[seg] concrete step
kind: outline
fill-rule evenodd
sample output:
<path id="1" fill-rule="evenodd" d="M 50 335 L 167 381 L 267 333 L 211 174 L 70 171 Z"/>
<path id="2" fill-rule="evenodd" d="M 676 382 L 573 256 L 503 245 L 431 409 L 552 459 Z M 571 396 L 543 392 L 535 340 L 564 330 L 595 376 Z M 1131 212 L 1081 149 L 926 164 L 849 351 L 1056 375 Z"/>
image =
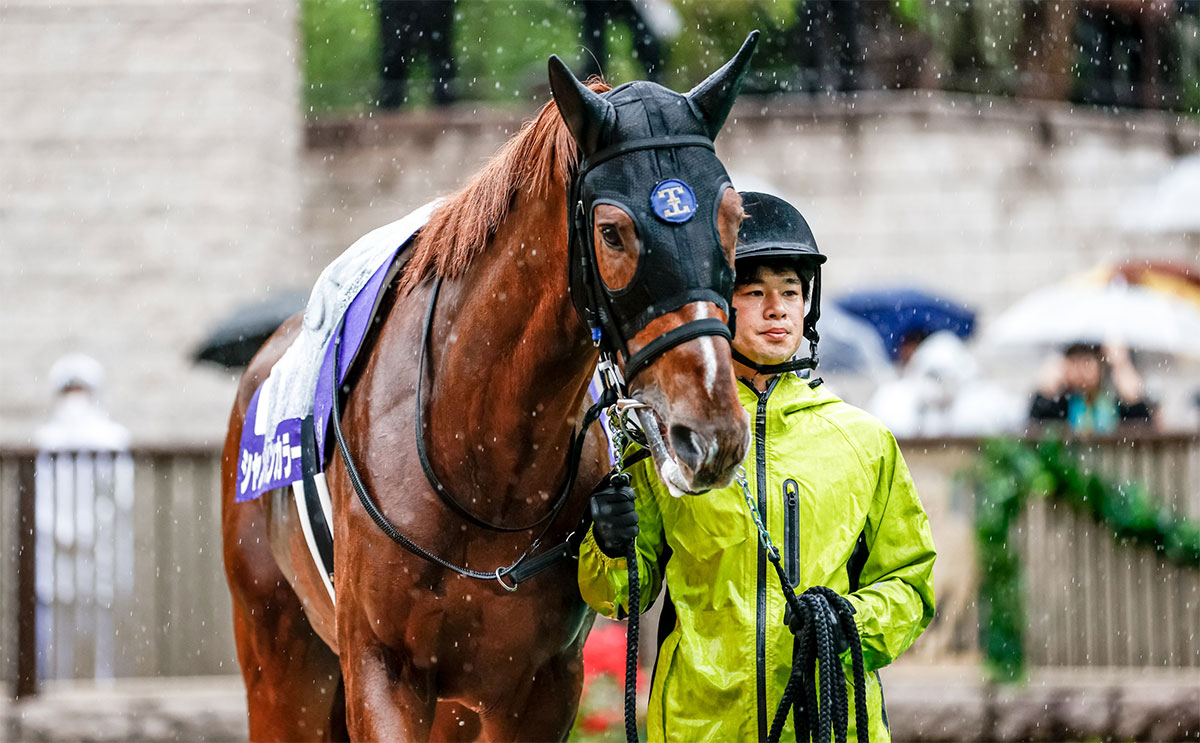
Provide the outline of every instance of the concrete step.
<path id="1" fill-rule="evenodd" d="M 1200 669 L 1074 668 L 1035 669 L 1025 683 L 1010 685 L 989 684 L 978 666 L 904 666 L 881 670 L 886 703 L 894 738 L 898 741 L 921 742 L 992 741 L 1027 741 L 1044 742 L 1074 740 L 1172 741 L 1200 740 Z"/>
<path id="2" fill-rule="evenodd" d="M 1077 740 L 1160 741 L 1200 741 L 1200 669 L 1118 669 L 1070 668 L 1034 670 L 1025 684 L 1000 686 L 987 682 L 977 666 L 901 665 L 881 671 L 893 740 L 910 743 L 1043 742 Z M 105 684 L 48 682 L 37 697 L 19 702 L 0 701 L 1 739 L 7 743 L 19 741 L 93 741 L 97 743 L 124 741 L 201 741 L 212 743 L 246 740 L 245 701 L 240 677 L 204 677 L 200 678 L 130 679 Z"/>

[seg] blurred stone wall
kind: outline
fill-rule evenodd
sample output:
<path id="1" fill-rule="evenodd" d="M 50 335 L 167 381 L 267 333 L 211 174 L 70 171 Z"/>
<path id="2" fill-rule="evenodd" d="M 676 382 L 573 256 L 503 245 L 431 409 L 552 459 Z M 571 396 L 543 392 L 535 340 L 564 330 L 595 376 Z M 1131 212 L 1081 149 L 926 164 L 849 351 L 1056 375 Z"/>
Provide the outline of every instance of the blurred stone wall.
<path id="1" fill-rule="evenodd" d="M 809 97 L 741 99 L 716 143 L 738 188 L 778 193 L 797 204 L 808 219 L 822 250 L 831 257 L 823 272 L 826 298 L 850 289 L 887 285 L 918 285 L 970 305 L 979 312 L 980 327 L 1024 293 L 1105 262 L 1134 257 L 1182 259 L 1200 265 L 1200 235 L 1138 235 L 1121 229 L 1131 202 L 1169 169 L 1176 158 L 1200 150 L 1200 122 L 1167 113 L 1074 108 L 1066 104 L 986 99 L 922 91 L 862 94 L 849 101 Z M 310 125 L 305 160 L 305 236 L 331 256 L 365 231 L 399 217 L 432 196 L 456 189 L 535 109 L 514 112 L 461 109 L 453 112 L 379 116 Z M 1195 366 L 1145 368 L 1149 392 L 1160 401 L 1168 427 L 1195 427 Z M 995 354 L 981 359 L 985 372 L 1017 397 L 1031 392 L 1041 359 L 1032 354 L 1018 358 Z M 874 383 L 849 377 L 835 380 L 835 389 L 860 406 L 868 400 Z"/>
<path id="2" fill-rule="evenodd" d="M 98 358 L 108 370 L 104 404 L 143 443 L 220 441 L 235 388 L 230 374 L 195 367 L 187 356 L 213 323 L 238 302 L 309 280 L 311 265 L 295 258 L 299 207 L 298 175 L 302 132 L 296 38 L 297 2 L 284 0 L 8 0 L 0 10 L 0 443 L 21 446 L 47 413 L 52 398 L 46 371 L 61 354 L 79 349 Z"/>
<path id="3" fill-rule="evenodd" d="M 860 95 L 852 103 L 806 98 L 741 100 L 717 141 L 717 149 L 739 188 L 772 191 L 792 200 L 807 217 L 822 250 L 831 256 L 823 277 L 830 291 L 901 282 L 919 284 L 969 303 L 988 314 L 1035 287 L 1090 268 L 1100 261 L 1138 256 L 1200 260 L 1200 240 L 1183 236 L 1140 236 L 1121 233 L 1116 225 L 1128 200 L 1162 173 L 1174 158 L 1200 149 L 1200 122 L 1157 112 L 1106 112 L 1039 103 L 988 100 L 918 91 Z M 535 110 L 513 113 L 483 111 L 379 117 L 311 126 L 306 154 L 305 231 L 315 245 L 344 246 L 368 229 L 396 218 L 427 199 L 458 187 Z"/>
<path id="4" fill-rule="evenodd" d="M 1140 256 L 1198 260 L 1200 242 L 1181 237 L 1148 239 L 1122 233 L 1116 226 L 1126 202 L 1165 171 L 1175 156 L 1200 149 L 1200 125 L 1172 114 L 1075 110 L 1059 104 L 974 99 L 919 91 L 864 99 L 850 106 L 772 105 L 744 114 L 719 147 L 732 171 L 766 179 L 801 206 L 831 263 L 823 276 L 831 292 L 871 285 L 912 282 L 973 305 L 986 316 L 1036 287 L 1107 261 Z"/>

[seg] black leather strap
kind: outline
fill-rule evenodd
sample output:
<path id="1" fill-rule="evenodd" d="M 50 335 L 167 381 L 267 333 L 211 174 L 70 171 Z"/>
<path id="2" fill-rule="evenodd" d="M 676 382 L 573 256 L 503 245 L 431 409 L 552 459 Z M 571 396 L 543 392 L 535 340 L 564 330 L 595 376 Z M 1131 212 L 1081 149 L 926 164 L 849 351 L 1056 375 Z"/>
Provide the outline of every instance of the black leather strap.
<path id="1" fill-rule="evenodd" d="M 706 318 L 692 321 L 664 333 L 630 356 L 625 365 L 625 378 L 628 385 L 636 375 L 657 357 L 674 347 L 695 338 L 707 335 L 718 335 L 732 341 L 732 335 L 726 323 L 716 318 Z"/>
<path id="2" fill-rule="evenodd" d="M 651 137 L 623 142 L 598 151 L 580 163 L 579 178 L 602 163 L 620 155 L 639 150 L 688 146 L 700 146 L 715 152 L 714 144 L 706 135 L 666 135 L 655 137 Z"/>
<path id="3" fill-rule="evenodd" d="M 474 514 L 458 501 L 440 481 L 428 456 L 425 438 L 422 391 L 423 387 L 426 354 L 428 347 L 434 313 L 442 281 L 439 276 L 434 282 L 427 311 L 425 317 L 418 362 L 418 377 L 415 393 L 416 400 L 414 417 L 418 458 L 428 483 L 434 490 L 442 501 L 464 518 L 476 526 L 499 532 L 514 532 L 527 531 L 547 522 L 556 513 L 562 503 L 569 495 L 569 482 L 565 485 L 551 509 L 543 516 L 527 524 L 511 526 L 493 523 Z"/>
<path id="4" fill-rule="evenodd" d="M 320 501 L 315 479 L 317 468 L 317 450 L 313 415 L 309 415 L 301 421 L 301 448 L 302 456 L 303 491 L 314 541 L 322 564 L 318 566 L 329 576 L 331 583 L 334 575 L 334 554 L 331 527 L 327 522 Z"/>
<path id="5" fill-rule="evenodd" d="M 545 524 L 526 550 L 510 565 L 498 568 L 491 572 L 477 571 L 456 565 L 428 551 L 405 536 L 397 528 L 376 505 L 358 471 L 341 428 L 340 420 L 342 409 L 340 395 L 341 383 L 335 379 L 332 389 L 332 424 L 336 442 L 349 478 L 361 504 L 375 524 L 390 540 L 419 557 L 463 576 L 483 580 L 498 580 L 509 590 L 516 590 L 516 586 L 503 581 L 521 566 L 538 547 L 542 538 L 565 503 L 566 497 L 560 497 L 550 511 Z M 568 448 L 568 473 L 563 492 L 567 494 L 573 491 L 588 427 L 597 420 L 604 409 L 616 403 L 615 391 L 607 387 L 604 395 L 586 411 L 581 427 L 573 432 Z M 339 369 L 340 344 L 342 328 L 340 323 L 334 334 L 334 369 Z"/>
<path id="6" fill-rule="evenodd" d="M 736 348 L 732 348 L 732 359 L 752 369 L 761 374 L 777 374 L 817 368 L 819 360 L 815 357 L 791 360 L 778 364 L 767 365 L 754 362 L 739 352 Z"/>

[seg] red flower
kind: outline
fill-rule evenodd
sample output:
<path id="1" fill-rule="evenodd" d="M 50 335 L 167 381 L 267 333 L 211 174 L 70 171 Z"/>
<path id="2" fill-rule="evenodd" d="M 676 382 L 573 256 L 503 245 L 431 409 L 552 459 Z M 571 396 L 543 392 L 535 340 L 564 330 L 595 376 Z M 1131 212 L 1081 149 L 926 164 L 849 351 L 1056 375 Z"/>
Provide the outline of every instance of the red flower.
<path id="1" fill-rule="evenodd" d="M 583 651 L 585 679 L 598 675 L 609 674 L 623 685 L 625 678 L 626 652 L 626 634 L 624 626 L 617 624 L 606 624 L 593 629 L 586 642 Z"/>
<path id="2" fill-rule="evenodd" d="M 591 713 L 581 719 L 580 723 L 584 731 L 591 733 L 601 733 L 607 731 L 615 724 L 622 723 L 623 719 L 621 713 L 610 710 L 600 710 Z"/>

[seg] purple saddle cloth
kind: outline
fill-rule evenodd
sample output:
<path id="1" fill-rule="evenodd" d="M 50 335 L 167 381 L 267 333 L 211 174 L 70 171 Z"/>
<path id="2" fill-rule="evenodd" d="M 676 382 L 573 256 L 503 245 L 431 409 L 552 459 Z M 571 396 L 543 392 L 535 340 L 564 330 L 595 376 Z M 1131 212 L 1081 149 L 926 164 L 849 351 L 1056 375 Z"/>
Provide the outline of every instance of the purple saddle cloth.
<path id="1" fill-rule="evenodd" d="M 318 472 L 323 469 L 326 435 L 332 404 L 334 334 L 341 333 L 337 382 L 343 381 L 364 340 L 386 281 L 403 248 L 427 221 L 438 202 L 431 202 L 400 220 L 380 228 L 359 239 L 323 271 L 314 288 L 305 311 L 304 322 L 294 341 L 252 396 L 240 437 L 237 502 L 249 501 L 270 490 L 291 484 L 304 478 L 302 430 L 307 419 L 311 418 L 315 440 L 315 455 L 309 458 Z"/>

